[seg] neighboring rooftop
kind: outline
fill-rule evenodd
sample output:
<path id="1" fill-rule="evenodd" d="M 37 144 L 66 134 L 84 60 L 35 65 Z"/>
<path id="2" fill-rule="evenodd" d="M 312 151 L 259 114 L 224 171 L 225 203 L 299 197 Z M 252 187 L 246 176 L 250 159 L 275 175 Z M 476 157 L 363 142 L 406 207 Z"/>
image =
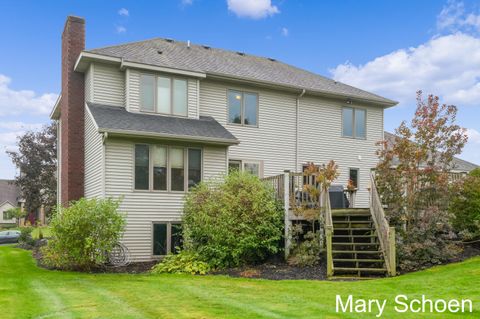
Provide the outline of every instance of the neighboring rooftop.
<path id="1" fill-rule="evenodd" d="M 461 159 L 457 157 L 453 157 L 453 163 L 454 167 L 451 169 L 453 170 L 461 172 L 469 172 L 476 168 L 480 167 L 479 166 L 470 162 Z M 393 145 L 395 142 L 396 138 L 400 138 L 400 137 L 394 134 L 385 131 L 384 134 L 385 139 L 389 145 Z M 394 159 L 394 163 L 397 163 L 396 159 Z"/>
<path id="2" fill-rule="evenodd" d="M 0 205 L 7 201 L 14 206 L 16 206 L 20 200 L 20 191 L 18 187 L 14 184 L 13 185 L 14 180 L 8 180 L 0 179 Z"/>
<path id="3" fill-rule="evenodd" d="M 367 101 L 385 106 L 394 106 L 397 102 L 377 95 L 327 78 L 299 68 L 286 64 L 271 58 L 267 58 L 251 55 L 241 52 L 236 52 L 213 48 L 206 46 L 190 44 L 186 42 L 180 42 L 168 39 L 156 38 L 154 39 L 88 50 L 86 52 L 94 53 L 123 59 L 125 61 L 196 72 L 201 72 L 213 76 L 222 76 L 262 82 L 301 89 L 327 95 L 339 96 Z"/>
<path id="4" fill-rule="evenodd" d="M 221 144 L 231 145 L 240 143 L 232 134 L 219 123 L 211 117 L 200 117 L 200 119 L 183 118 L 150 114 L 145 114 L 129 112 L 124 108 L 96 104 L 88 102 L 87 105 L 98 127 L 100 132 L 106 132 L 114 134 L 161 137 L 180 140 L 197 141 L 204 143 Z"/>

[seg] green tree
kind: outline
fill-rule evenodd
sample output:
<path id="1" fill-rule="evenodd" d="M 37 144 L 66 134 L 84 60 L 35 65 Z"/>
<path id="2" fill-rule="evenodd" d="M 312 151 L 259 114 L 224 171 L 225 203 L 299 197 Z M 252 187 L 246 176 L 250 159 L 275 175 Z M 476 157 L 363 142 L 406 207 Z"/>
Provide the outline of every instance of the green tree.
<path id="1" fill-rule="evenodd" d="M 461 235 L 464 240 L 475 240 L 480 238 L 480 167 L 470 172 L 468 176 L 453 187 L 454 195 L 450 205 L 450 210 L 453 215 L 453 223 L 455 228 Z"/>
<path id="2" fill-rule="evenodd" d="M 56 184 L 57 152 L 57 131 L 55 123 L 51 123 L 40 131 L 29 131 L 19 137 L 17 143 L 18 151 L 6 151 L 12 161 L 16 166 L 20 173 L 15 179 L 15 184 L 20 188 L 21 194 L 25 202 L 25 209 L 28 213 L 34 211 L 44 205 L 47 213 L 56 205 Z"/>

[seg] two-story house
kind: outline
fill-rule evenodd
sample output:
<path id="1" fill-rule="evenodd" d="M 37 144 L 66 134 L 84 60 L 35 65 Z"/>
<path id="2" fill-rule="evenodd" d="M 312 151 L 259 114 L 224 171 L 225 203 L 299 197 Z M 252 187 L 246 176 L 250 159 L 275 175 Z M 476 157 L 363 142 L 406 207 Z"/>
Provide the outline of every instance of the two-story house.
<path id="1" fill-rule="evenodd" d="M 127 213 L 127 225 L 123 240 L 136 261 L 149 260 L 170 252 L 178 239 L 178 224 L 181 220 L 184 196 L 188 189 L 199 182 L 226 174 L 231 167 L 264 177 L 280 174 L 285 170 L 300 171 L 307 162 L 324 163 L 335 159 L 341 172 L 338 182 L 345 184 L 351 178 L 358 187 L 355 203 L 356 207 L 369 207 L 368 186 L 370 172 L 377 162 L 375 142 L 384 139 L 383 116 L 385 108 L 394 106 L 396 102 L 269 58 L 160 38 L 89 50 L 85 50 L 85 20 L 70 16 L 66 22 L 62 37 L 62 93 L 50 116 L 59 123 L 59 168 L 58 193 L 59 203 L 65 204 L 81 197 L 122 197 L 121 211 Z"/>

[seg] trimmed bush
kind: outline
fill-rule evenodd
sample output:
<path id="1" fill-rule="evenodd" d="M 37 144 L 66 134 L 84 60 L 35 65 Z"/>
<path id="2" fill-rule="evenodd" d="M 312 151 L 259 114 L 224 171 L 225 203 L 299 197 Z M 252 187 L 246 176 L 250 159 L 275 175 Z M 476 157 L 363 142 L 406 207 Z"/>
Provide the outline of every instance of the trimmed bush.
<path id="1" fill-rule="evenodd" d="M 197 253 L 189 251 L 181 251 L 177 254 L 170 254 L 165 257 L 159 264 L 155 265 L 152 269 L 152 273 L 157 274 L 163 273 L 188 274 L 195 274 L 204 275 L 210 271 L 210 267 L 208 263 L 201 261 L 199 256 Z"/>
<path id="2" fill-rule="evenodd" d="M 232 172 L 220 182 L 201 183 L 187 195 L 184 210 L 183 225 L 184 245 L 185 249 L 196 252 L 202 260 L 206 261 L 214 268 L 225 268 L 263 261 L 269 256 L 279 251 L 279 242 L 282 238 L 283 214 L 281 207 L 273 197 L 273 191 L 257 177 L 246 173 Z"/>
<path id="3" fill-rule="evenodd" d="M 18 241 L 20 245 L 31 246 L 35 245 L 34 244 L 34 241 L 32 237 L 32 235 L 33 227 L 30 226 L 20 227 L 20 235 Z"/>
<path id="4" fill-rule="evenodd" d="M 51 229 L 51 238 L 46 246 L 42 248 L 43 258 L 43 262 L 48 266 L 63 269 L 75 269 L 88 270 L 106 262 L 108 254 L 119 241 L 123 232 L 125 223 L 123 216 L 117 212 L 119 201 L 115 201 L 111 199 L 102 200 L 98 199 L 80 199 L 67 208 L 63 208 L 55 213 L 50 225 Z"/>

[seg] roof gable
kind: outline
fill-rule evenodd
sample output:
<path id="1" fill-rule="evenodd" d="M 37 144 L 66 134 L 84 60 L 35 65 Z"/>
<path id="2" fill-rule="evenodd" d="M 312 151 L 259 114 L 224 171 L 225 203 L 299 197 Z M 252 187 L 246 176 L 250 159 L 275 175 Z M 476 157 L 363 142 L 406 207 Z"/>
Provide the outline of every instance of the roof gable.
<path id="1" fill-rule="evenodd" d="M 212 76 L 221 76 L 245 79 L 295 88 L 320 93 L 368 101 L 385 106 L 392 106 L 398 103 L 377 95 L 327 78 L 299 68 L 268 58 L 192 44 L 165 39 L 157 38 L 149 40 L 89 50 L 87 52 L 113 57 L 132 62 L 202 73 Z"/>

